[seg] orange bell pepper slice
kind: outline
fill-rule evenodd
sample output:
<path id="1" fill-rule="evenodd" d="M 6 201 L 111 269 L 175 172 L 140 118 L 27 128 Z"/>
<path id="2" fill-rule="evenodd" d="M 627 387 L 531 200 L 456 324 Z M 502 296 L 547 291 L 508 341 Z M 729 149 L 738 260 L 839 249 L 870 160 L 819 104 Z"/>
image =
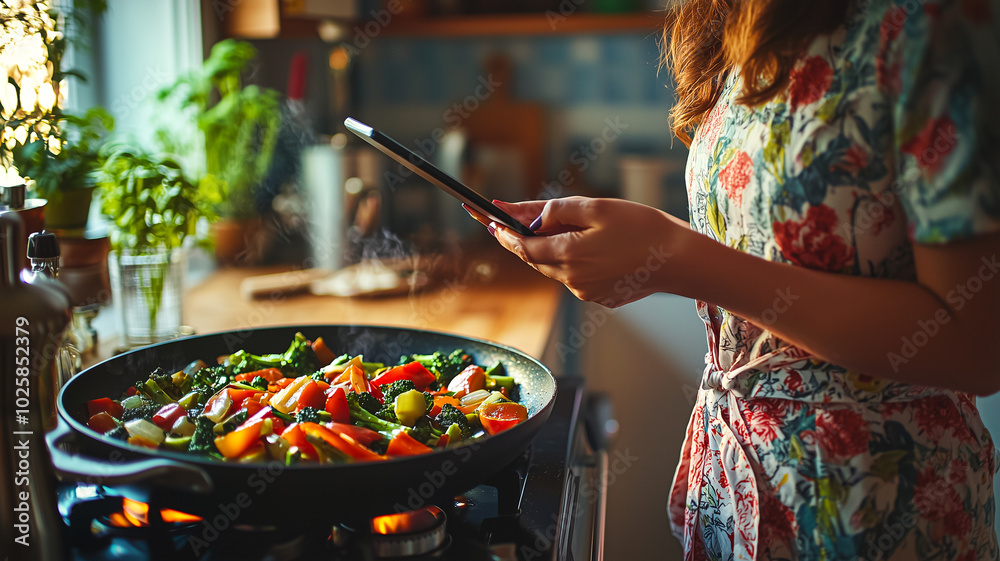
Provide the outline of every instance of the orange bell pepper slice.
<path id="1" fill-rule="evenodd" d="M 243 426 L 223 436 L 216 437 L 215 442 L 216 447 L 223 456 L 228 459 L 234 459 L 239 457 L 261 438 L 261 427 L 264 422 L 263 417 L 254 422 Z"/>

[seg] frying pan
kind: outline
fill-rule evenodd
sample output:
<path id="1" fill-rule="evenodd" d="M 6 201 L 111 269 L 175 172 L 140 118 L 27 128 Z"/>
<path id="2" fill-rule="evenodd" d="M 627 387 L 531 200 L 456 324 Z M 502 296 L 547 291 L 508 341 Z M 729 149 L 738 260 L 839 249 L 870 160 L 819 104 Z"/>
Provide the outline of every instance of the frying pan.
<path id="1" fill-rule="evenodd" d="M 111 358 L 80 373 L 64 386 L 58 397 L 59 426 L 47 437 L 59 477 L 108 486 L 126 497 L 201 516 L 209 520 L 223 516 L 238 524 L 262 524 L 300 520 L 305 521 L 359 519 L 385 513 L 412 510 L 451 498 L 484 482 L 521 455 L 552 410 L 556 392 L 556 383 L 547 367 L 520 351 L 491 342 L 430 331 L 383 327 L 336 325 L 252 329 L 190 337 L 146 347 Z M 298 330 L 312 340 L 321 336 L 334 353 L 363 354 L 366 361 L 394 363 L 400 355 L 464 349 L 478 365 L 500 360 L 519 385 L 520 402 L 528 408 L 529 418 L 511 429 L 476 442 L 423 455 L 367 463 L 341 464 L 226 463 L 186 453 L 132 446 L 87 428 L 86 402 L 91 399 L 118 396 L 158 366 L 174 371 L 199 358 L 212 364 L 214 357 L 244 349 L 255 354 L 282 353 Z"/>

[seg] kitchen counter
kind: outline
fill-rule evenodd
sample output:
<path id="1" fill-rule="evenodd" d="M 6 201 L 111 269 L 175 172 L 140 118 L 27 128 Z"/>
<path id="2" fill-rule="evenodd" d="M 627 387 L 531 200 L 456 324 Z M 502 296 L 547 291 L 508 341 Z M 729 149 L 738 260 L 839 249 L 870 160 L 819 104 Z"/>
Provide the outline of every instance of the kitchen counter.
<path id="1" fill-rule="evenodd" d="M 540 274 L 507 253 L 490 253 L 464 265 L 467 272 L 436 283 L 425 290 L 411 295 L 362 298 L 345 298 L 304 294 L 286 294 L 246 300 L 239 293 L 240 282 L 247 277 L 289 270 L 281 267 L 251 268 L 224 268 L 213 271 L 199 284 L 188 290 L 184 302 L 184 321 L 200 334 L 265 326 L 322 324 L 360 324 L 427 329 L 486 339 L 514 347 L 536 357 L 541 357 L 556 319 L 563 286 Z"/>

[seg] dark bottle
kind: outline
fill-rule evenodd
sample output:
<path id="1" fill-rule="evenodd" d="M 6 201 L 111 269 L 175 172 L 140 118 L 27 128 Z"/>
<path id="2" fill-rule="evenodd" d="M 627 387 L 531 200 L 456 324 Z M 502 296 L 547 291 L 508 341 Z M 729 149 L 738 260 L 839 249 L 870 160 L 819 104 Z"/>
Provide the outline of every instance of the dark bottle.
<path id="1" fill-rule="evenodd" d="M 54 425 L 57 381 L 54 359 L 71 317 L 70 301 L 65 292 L 52 282 L 25 283 L 21 276 L 24 266 L 25 247 L 21 243 L 23 234 L 21 221 L 16 213 L 3 211 L 0 215 L 0 369 L 0 509 L 0 551 L 11 560 L 62 560 L 68 557 L 61 518 L 56 505 L 56 481 L 44 435 Z"/>

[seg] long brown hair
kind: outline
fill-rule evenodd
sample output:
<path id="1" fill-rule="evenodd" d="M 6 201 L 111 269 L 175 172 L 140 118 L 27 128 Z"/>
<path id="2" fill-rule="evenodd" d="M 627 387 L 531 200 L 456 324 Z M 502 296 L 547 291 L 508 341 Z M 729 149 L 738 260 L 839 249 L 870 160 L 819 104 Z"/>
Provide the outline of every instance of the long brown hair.
<path id="1" fill-rule="evenodd" d="M 850 0 L 683 0 L 669 12 L 663 34 L 662 62 L 673 74 L 677 100 L 670 113 L 671 125 L 675 135 L 689 145 L 694 131 L 718 101 L 728 73 L 738 67 L 743 84 L 738 102 L 745 105 L 755 105 L 770 100 L 787 88 L 791 71 L 802 52 L 816 36 L 834 31 L 844 22 Z"/>

